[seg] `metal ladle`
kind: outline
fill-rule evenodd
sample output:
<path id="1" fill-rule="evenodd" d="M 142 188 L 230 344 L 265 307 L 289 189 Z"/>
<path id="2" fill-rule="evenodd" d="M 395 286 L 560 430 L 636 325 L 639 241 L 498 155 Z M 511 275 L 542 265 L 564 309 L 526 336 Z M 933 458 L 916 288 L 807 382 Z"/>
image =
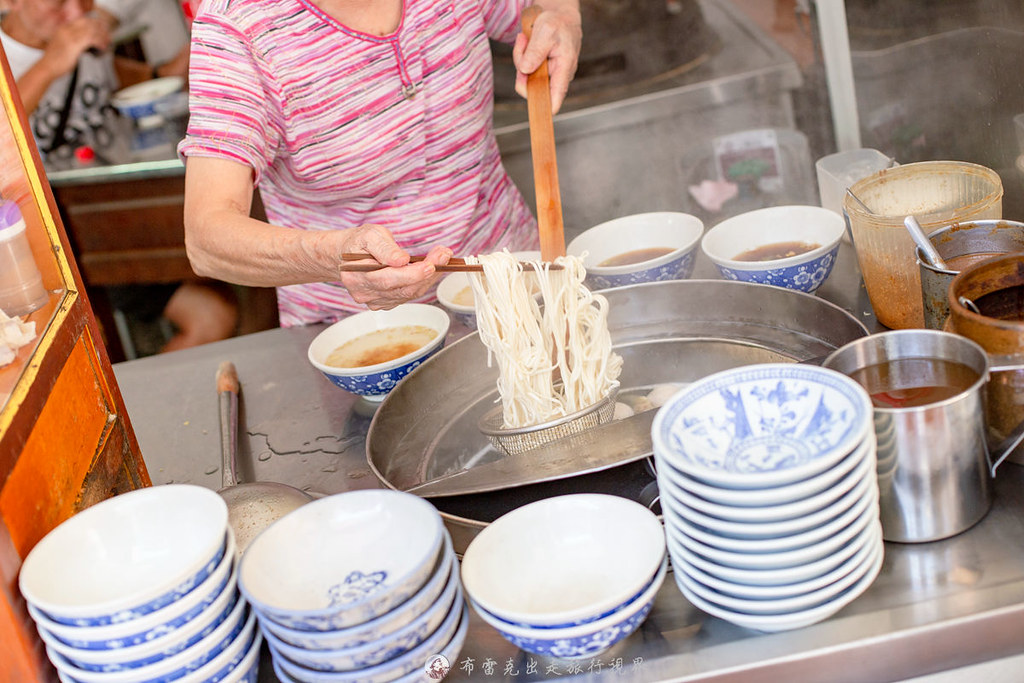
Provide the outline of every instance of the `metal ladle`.
<path id="1" fill-rule="evenodd" d="M 923 230 L 916 218 L 913 215 L 905 216 L 904 224 L 914 241 L 930 264 L 931 265 L 942 270 L 949 270 L 947 265 Z"/>
<path id="2" fill-rule="evenodd" d="M 239 383 L 235 366 L 230 361 L 224 361 L 218 367 L 216 377 L 220 414 L 222 462 L 222 487 L 218 492 L 228 505 L 228 520 L 236 539 L 236 554 L 239 559 L 251 541 L 264 529 L 279 518 L 312 500 L 312 496 L 294 487 L 285 484 L 268 482 L 238 483 L 237 474 L 237 443 Z"/>

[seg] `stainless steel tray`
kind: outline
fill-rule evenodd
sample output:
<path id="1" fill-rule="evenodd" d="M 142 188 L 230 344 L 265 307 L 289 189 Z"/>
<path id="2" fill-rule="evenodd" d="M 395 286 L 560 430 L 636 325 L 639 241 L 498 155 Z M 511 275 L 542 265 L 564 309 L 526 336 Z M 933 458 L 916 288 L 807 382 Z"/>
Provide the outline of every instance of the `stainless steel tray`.
<path id="1" fill-rule="evenodd" d="M 622 391 L 669 382 L 690 382 L 717 371 L 750 363 L 798 361 L 820 356 L 868 333 L 867 329 L 846 311 L 815 296 L 773 287 L 721 280 L 685 280 L 642 284 L 603 291 L 610 304 L 609 327 L 617 352 L 623 356 Z M 404 489 L 464 468 L 500 457 L 477 427 L 479 416 L 497 401 L 497 368 L 487 367 L 487 350 L 475 333 L 444 348 L 407 377 L 385 399 L 372 420 L 365 442 L 369 467 L 386 487 Z M 534 500 L 572 492 L 605 492 L 635 499 L 652 478 L 642 462 L 586 475 L 513 489 L 432 501 L 442 513 L 459 554 L 485 525 L 508 511 Z"/>

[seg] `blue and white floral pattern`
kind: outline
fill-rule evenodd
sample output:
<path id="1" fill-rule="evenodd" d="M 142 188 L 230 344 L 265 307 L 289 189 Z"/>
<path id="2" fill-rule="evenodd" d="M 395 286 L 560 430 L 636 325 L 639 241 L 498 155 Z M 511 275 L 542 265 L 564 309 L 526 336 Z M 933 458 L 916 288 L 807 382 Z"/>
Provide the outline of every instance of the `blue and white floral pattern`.
<path id="1" fill-rule="evenodd" d="M 108 672 L 128 670 L 154 664 L 183 650 L 195 644 L 213 632 L 233 611 L 236 606 L 237 599 L 233 599 L 229 604 L 213 621 L 198 632 L 186 639 L 183 639 L 169 645 L 163 650 L 143 658 L 104 665 L 100 665 L 86 662 L 67 655 L 67 659 L 83 670 L 102 672 Z"/>
<path id="2" fill-rule="evenodd" d="M 682 470 L 696 476 L 716 472 L 743 473 L 775 472 L 798 467 L 812 461 L 849 452 L 871 419 L 871 403 L 864 390 L 852 380 L 833 371 L 809 366 L 781 365 L 754 366 L 718 373 L 692 385 L 665 406 L 656 424 L 662 443 L 668 446 L 667 456 Z"/>
<path id="3" fill-rule="evenodd" d="M 816 291 L 832 271 L 839 247 L 838 243 L 834 249 L 808 262 L 783 268 L 760 270 L 736 269 L 717 264 L 717 268 L 725 279 L 771 285 L 810 293 Z"/>
<path id="4" fill-rule="evenodd" d="M 606 650 L 635 631 L 651 611 L 654 602 L 652 598 L 644 607 L 620 623 L 605 628 L 595 633 L 573 638 L 550 639 L 540 638 L 526 638 L 503 632 L 502 636 L 521 649 L 542 656 L 569 659 L 585 658 L 594 656 Z"/>
<path id="5" fill-rule="evenodd" d="M 346 605 L 366 599 L 369 595 L 387 588 L 387 571 L 382 570 L 366 573 L 357 570 L 349 573 L 341 583 L 331 586 L 328 590 L 328 606 L 333 607 Z"/>
<path id="6" fill-rule="evenodd" d="M 367 375 L 349 376 L 342 376 L 324 373 L 325 377 L 338 387 L 355 394 L 368 397 L 382 397 L 391 391 L 398 382 L 438 351 L 444 346 L 443 337 L 440 343 L 424 355 L 398 367 Z"/>
<path id="7" fill-rule="evenodd" d="M 538 630 L 549 630 L 576 627 L 597 621 L 610 616 L 632 603 L 642 596 L 644 592 L 650 589 L 653 583 L 662 578 L 662 573 L 660 568 L 642 588 L 623 602 L 608 610 L 595 615 L 568 622 L 548 625 L 532 624 L 510 621 L 483 609 L 478 603 L 475 607 L 477 610 L 484 611 L 495 620 L 513 626 Z"/>
<path id="8" fill-rule="evenodd" d="M 596 274 L 588 271 L 587 284 L 590 289 L 604 289 L 647 282 L 687 279 L 693 271 L 695 261 L 694 256 L 695 250 L 692 250 L 664 264 L 650 268 L 616 275 L 608 274 Z"/>
<path id="9" fill-rule="evenodd" d="M 183 613 L 165 623 L 135 634 L 118 638 L 98 640 L 82 640 L 64 637 L 54 634 L 57 639 L 72 647 L 89 650 L 108 650 L 125 648 L 146 643 L 176 630 L 196 617 L 203 612 L 216 600 L 227 585 L 233 578 L 233 574 L 228 574 L 202 601 Z"/>
<path id="10" fill-rule="evenodd" d="M 174 602 L 185 596 L 206 579 L 217 567 L 225 553 L 227 542 L 226 538 L 213 557 L 197 572 L 192 575 L 169 591 L 141 605 L 128 609 L 121 610 L 113 614 L 96 616 L 87 618 L 68 618 L 43 611 L 44 615 L 54 622 L 74 626 L 102 626 L 127 622 L 153 612 Z"/>
<path id="11" fill-rule="evenodd" d="M 261 613 L 281 625 L 298 631 L 330 631 L 350 627 L 373 619 L 389 611 L 415 594 L 424 584 L 434 568 L 436 555 L 441 552 L 443 534 L 439 533 L 428 562 L 422 563 L 413 571 L 401 577 L 395 586 L 382 584 L 388 573 L 382 569 L 365 572 L 353 571 L 345 579 L 350 585 L 335 584 L 324 597 L 324 607 L 312 613 L 291 611 L 262 604 L 247 592 L 247 588 L 242 584 L 242 593 Z"/>
<path id="12" fill-rule="evenodd" d="M 293 661 L 310 669 L 328 672 L 337 672 L 368 668 L 393 660 L 416 648 L 435 632 L 455 605 L 456 609 L 464 604 L 464 599 L 459 581 L 451 581 L 443 596 L 439 599 L 413 621 L 393 634 L 374 643 L 362 647 L 324 651 L 310 651 L 285 646 L 276 641 L 272 633 L 268 633 L 267 640 Z"/>

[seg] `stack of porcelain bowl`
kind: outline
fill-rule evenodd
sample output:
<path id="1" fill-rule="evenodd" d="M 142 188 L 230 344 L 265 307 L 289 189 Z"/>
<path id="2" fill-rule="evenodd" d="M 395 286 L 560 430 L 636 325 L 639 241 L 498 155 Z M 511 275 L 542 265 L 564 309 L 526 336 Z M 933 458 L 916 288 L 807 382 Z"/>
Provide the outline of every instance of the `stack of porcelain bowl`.
<path id="1" fill-rule="evenodd" d="M 237 591 L 234 538 L 228 525 L 226 504 L 215 492 L 197 486 L 171 485 L 147 488 L 117 496 L 90 507 L 56 527 L 31 550 L 21 569 L 19 584 L 49 656 L 62 680 L 84 683 L 134 683 L 144 681 L 255 681 L 262 638 L 255 627 L 255 617 Z"/>
<path id="2" fill-rule="evenodd" d="M 759 631 L 777 631 L 798 628 L 823 620 L 863 593 L 878 575 L 883 557 L 876 474 L 876 446 L 870 398 L 861 386 L 841 373 L 809 365 L 770 364 L 741 367 L 711 375 L 678 392 L 657 414 L 652 432 L 664 523 L 677 586 L 694 605 L 712 615 Z"/>
<path id="3" fill-rule="evenodd" d="M 625 498 L 599 494 L 575 494 L 544 499 L 519 508 L 497 519 L 472 540 L 463 558 L 462 577 L 470 601 L 481 618 L 517 647 L 542 656 L 570 659 L 591 658 L 633 633 L 649 614 L 667 571 L 664 531 L 657 517 L 649 509 Z"/>
<path id="4" fill-rule="evenodd" d="M 275 522 L 254 540 L 242 558 L 239 573 L 241 590 L 252 604 L 270 648 L 274 668 L 280 680 L 313 683 L 341 681 L 367 683 L 430 680 L 423 666 L 437 654 L 453 664 L 465 640 L 469 622 L 452 544 L 439 514 L 428 502 L 410 494 L 386 490 L 363 490 L 334 495 L 309 503 Z"/>

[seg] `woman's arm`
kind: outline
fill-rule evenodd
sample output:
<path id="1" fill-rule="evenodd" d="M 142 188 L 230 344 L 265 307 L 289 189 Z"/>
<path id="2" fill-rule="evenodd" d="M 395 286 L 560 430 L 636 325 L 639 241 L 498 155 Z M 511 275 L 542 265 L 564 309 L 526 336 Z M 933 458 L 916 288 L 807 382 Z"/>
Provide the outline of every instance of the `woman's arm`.
<path id="1" fill-rule="evenodd" d="M 530 42 L 522 32 L 517 36 L 513 49 L 513 59 L 518 69 L 516 91 L 525 98 L 527 75 L 533 73 L 544 61 L 548 61 L 552 110 L 555 114 L 560 108 L 576 70 L 582 39 L 581 17 L 579 7 L 579 0 L 540 0 L 536 3 L 543 10 L 534 24 Z"/>
<path id="2" fill-rule="evenodd" d="M 185 210 L 185 246 L 191 264 L 198 275 L 250 286 L 277 286 L 315 282 L 341 282 L 350 292 L 355 300 L 372 308 L 390 308 L 424 294 L 435 282 L 435 265 L 446 263 L 451 254 L 449 249 L 441 247 L 432 248 L 423 262 L 410 264 L 408 254 L 397 245 L 388 231 L 380 226 L 368 225 L 338 230 L 311 231 L 278 227 L 249 217 L 253 194 L 252 170 L 244 164 L 218 158 L 188 157 L 186 164 Z M 369 273 L 339 273 L 340 255 L 345 252 L 367 253 L 392 267 Z"/>

